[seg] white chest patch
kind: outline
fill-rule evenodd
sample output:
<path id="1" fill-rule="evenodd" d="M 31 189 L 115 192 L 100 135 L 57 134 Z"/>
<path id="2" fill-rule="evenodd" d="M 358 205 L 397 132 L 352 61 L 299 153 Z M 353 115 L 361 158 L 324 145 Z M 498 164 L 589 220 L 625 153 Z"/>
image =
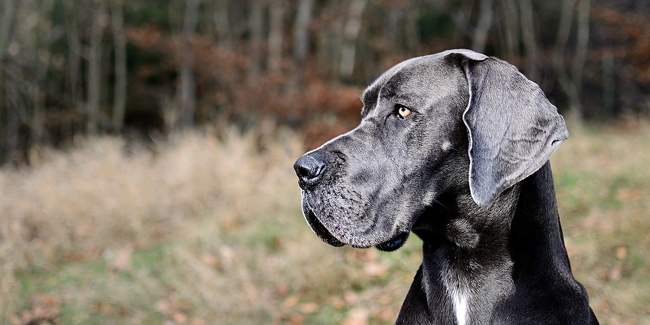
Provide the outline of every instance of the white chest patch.
<path id="1" fill-rule="evenodd" d="M 454 306 L 457 321 L 459 325 L 465 325 L 467 321 L 468 316 L 468 312 L 467 295 L 464 294 L 458 291 L 452 290 L 452 298 Z"/>
<path id="2" fill-rule="evenodd" d="M 450 297 L 452 302 L 457 322 L 458 325 L 466 325 L 469 321 L 469 309 L 468 302 L 470 295 L 468 291 L 462 284 L 458 282 L 458 279 L 455 279 L 451 281 L 445 281 L 445 286 Z"/>

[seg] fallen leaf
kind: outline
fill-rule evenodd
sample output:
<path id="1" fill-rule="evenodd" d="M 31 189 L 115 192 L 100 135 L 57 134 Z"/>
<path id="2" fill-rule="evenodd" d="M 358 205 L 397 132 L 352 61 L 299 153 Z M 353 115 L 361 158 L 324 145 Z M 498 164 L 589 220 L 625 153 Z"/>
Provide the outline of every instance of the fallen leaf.
<path id="1" fill-rule="evenodd" d="M 309 314 L 316 312 L 319 309 L 317 304 L 315 303 L 312 302 L 308 303 L 304 303 L 302 304 L 298 307 L 301 312 Z"/>
<path id="2" fill-rule="evenodd" d="M 606 313 L 604 312 L 609 312 L 610 308 L 608 303 L 606 301 L 602 301 L 599 305 L 598 303 L 598 308 L 601 312 Z"/>
<path id="3" fill-rule="evenodd" d="M 103 313 L 107 314 L 112 312 L 113 310 L 113 306 L 105 302 L 100 301 L 93 304 L 92 307 L 93 312 L 98 313 Z"/>
<path id="4" fill-rule="evenodd" d="M 369 313 L 367 310 L 359 308 L 360 309 L 353 309 L 346 314 L 346 318 L 343 320 L 342 325 L 368 325 Z"/>
<path id="5" fill-rule="evenodd" d="M 235 255 L 233 251 L 230 247 L 224 246 L 220 248 L 220 253 L 222 261 L 222 268 L 227 269 L 229 269 L 233 262 L 235 258 Z"/>
<path id="6" fill-rule="evenodd" d="M 625 202 L 634 201 L 640 199 L 642 195 L 642 191 L 638 188 L 632 187 L 626 187 L 628 188 L 623 188 L 619 189 L 617 193 L 617 197 L 620 201 Z"/>
<path id="7" fill-rule="evenodd" d="M 351 261 L 360 262 L 370 262 L 375 261 L 378 259 L 378 255 L 376 251 L 374 250 L 352 250 L 347 253 L 347 259 Z"/>
<path id="8" fill-rule="evenodd" d="M 356 294 L 352 291 L 347 291 L 346 293 L 345 291 L 344 298 L 345 302 L 349 305 L 351 305 L 357 302 L 358 298 L 357 294 Z"/>
<path id="9" fill-rule="evenodd" d="M 280 296 L 284 296 L 288 293 L 289 289 L 289 286 L 285 283 L 280 283 L 275 286 L 275 290 L 276 294 Z"/>
<path id="10" fill-rule="evenodd" d="M 385 275 L 388 273 L 388 267 L 385 265 L 380 263 L 374 262 L 369 262 L 371 263 L 367 263 L 364 267 L 364 273 L 370 277 L 377 277 Z"/>
<path id="11" fill-rule="evenodd" d="M 208 323 L 208 322 L 202 319 L 198 318 L 193 318 L 190 323 L 192 325 L 207 325 Z"/>
<path id="12" fill-rule="evenodd" d="M 625 246 L 619 246 L 616 250 L 616 257 L 621 260 L 624 259 L 627 255 L 627 250 Z"/>
<path id="13" fill-rule="evenodd" d="M 171 306 L 171 303 L 168 301 L 163 299 L 159 299 L 155 304 L 155 309 L 159 312 L 163 314 L 167 314 Z"/>
<path id="14" fill-rule="evenodd" d="M 206 265 L 216 269 L 220 267 L 220 259 L 217 257 L 213 255 L 208 253 L 205 253 L 201 255 L 200 259 L 202 263 Z"/>
<path id="15" fill-rule="evenodd" d="M 342 299 L 338 298 L 334 298 L 331 303 L 331 304 L 335 309 L 340 310 L 346 307 L 347 306 L 346 302 Z"/>
<path id="16" fill-rule="evenodd" d="M 283 304 L 283 307 L 287 308 L 291 308 L 295 307 L 298 303 L 298 297 L 294 295 L 293 295 L 284 300 Z"/>
<path id="17" fill-rule="evenodd" d="M 116 251 L 114 256 L 109 267 L 111 270 L 118 271 L 129 271 L 132 267 L 132 256 L 133 250 L 130 246 L 126 248 L 123 248 Z"/>
<path id="18" fill-rule="evenodd" d="M 378 315 L 378 317 L 379 319 L 387 322 L 395 319 L 397 315 L 396 314 L 393 310 L 386 308 L 387 309 L 383 309 Z"/>
<path id="19" fill-rule="evenodd" d="M 178 324 L 183 324 L 187 322 L 187 316 L 184 314 L 179 312 L 172 314 L 172 319 Z"/>
<path id="20" fill-rule="evenodd" d="M 622 269 L 621 265 L 616 265 L 610 270 L 609 275 L 609 280 L 614 281 L 620 280 L 622 276 Z"/>
<path id="21" fill-rule="evenodd" d="M 296 325 L 303 324 L 305 320 L 303 316 L 299 315 L 292 315 L 289 320 L 289 324 Z"/>
<path id="22" fill-rule="evenodd" d="M 83 261 L 87 259 L 85 254 L 82 252 L 78 251 L 74 251 L 69 253 L 68 253 L 63 256 L 63 260 L 70 262 L 79 262 Z"/>

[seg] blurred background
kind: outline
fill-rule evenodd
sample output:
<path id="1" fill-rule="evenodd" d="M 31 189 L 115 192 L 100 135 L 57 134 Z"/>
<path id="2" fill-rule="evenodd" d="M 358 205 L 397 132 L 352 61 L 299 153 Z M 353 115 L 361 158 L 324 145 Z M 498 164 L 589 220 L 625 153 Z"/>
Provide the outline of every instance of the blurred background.
<path id="1" fill-rule="evenodd" d="M 0 0 L 0 275 L 0 323 L 15 324 L 392 324 L 421 260 L 420 241 L 412 237 L 405 247 L 394 253 L 330 247 L 318 240 L 302 219 L 298 186 L 291 165 L 306 150 L 359 124 L 362 90 L 386 69 L 407 58 L 455 48 L 468 48 L 512 62 L 530 79 L 537 82 L 567 120 L 571 136 L 552 158 L 566 244 L 576 276 L 589 289 L 592 307 L 603 324 L 650 324 L 650 170 L 650 2 L 643 0 L 378 0 L 211 0 Z"/>

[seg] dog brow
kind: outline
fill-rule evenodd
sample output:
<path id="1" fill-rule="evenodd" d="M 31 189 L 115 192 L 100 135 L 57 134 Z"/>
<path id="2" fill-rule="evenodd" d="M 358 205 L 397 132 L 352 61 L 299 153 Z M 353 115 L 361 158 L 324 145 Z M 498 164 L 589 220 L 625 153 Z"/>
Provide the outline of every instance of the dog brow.
<path id="1" fill-rule="evenodd" d="M 382 85 L 375 85 L 367 89 L 363 94 L 361 99 L 364 104 L 364 107 L 362 111 L 362 116 L 366 115 L 375 108 L 380 98 L 391 98 L 396 96 L 395 86 L 393 82 L 389 81 Z"/>
<path id="2" fill-rule="evenodd" d="M 377 87 L 372 87 L 367 89 L 366 90 L 362 95 L 361 100 L 362 101 L 364 105 L 361 113 L 363 117 L 364 116 L 367 115 L 376 105 L 377 101 L 377 97 L 379 90 Z"/>

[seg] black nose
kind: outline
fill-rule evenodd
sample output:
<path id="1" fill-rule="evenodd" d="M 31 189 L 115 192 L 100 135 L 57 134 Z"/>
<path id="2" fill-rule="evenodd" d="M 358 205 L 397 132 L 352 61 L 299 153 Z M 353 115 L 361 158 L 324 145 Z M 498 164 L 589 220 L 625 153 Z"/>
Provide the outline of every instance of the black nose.
<path id="1" fill-rule="evenodd" d="M 311 188 L 318 184 L 324 171 L 326 165 L 318 154 L 310 154 L 302 157 L 297 160 L 293 166 L 296 173 L 299 179 L 299 185 L 302 189 L 306 189 Z"/>

